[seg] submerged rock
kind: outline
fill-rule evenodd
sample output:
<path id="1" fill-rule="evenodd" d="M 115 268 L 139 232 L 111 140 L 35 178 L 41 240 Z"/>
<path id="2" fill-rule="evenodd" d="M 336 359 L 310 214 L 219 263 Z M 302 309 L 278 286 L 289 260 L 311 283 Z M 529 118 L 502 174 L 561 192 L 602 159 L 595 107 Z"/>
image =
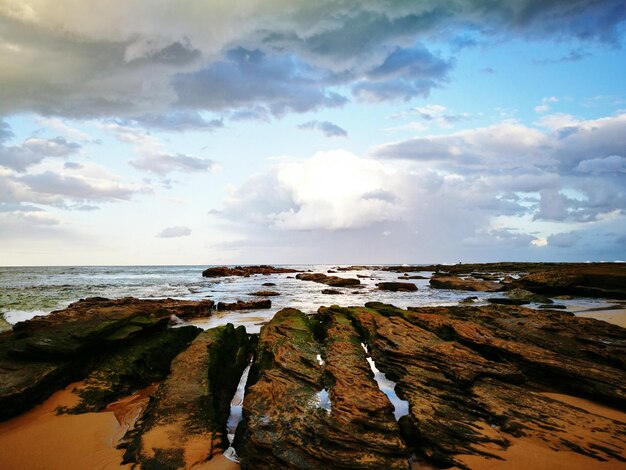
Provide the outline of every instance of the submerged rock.
<path id="1" fill-rule="evenodd" d="M 382 290 L 396 292 L 400 291 L 401 292 L 413 292 L 418 290 L 417 286 L 413 283 L 401 282 L 384 282 L 376 284 L 379 290 Z"/>
<path id="2" fill-rule="evenodd" d="M 352 278 L 344 278 L 336 276 L 327 276 L 321 273 L 301 273 L 296 275 L 297 280 L 298 279 L 307 281 L 311 281 L 328 285 L 332 287 L 348 287 L 353 286 L 360 285 L 360 280 Z"/>
<path id="3" fill-rule="evenodd" d="M 248 277 L 252 275 L 260 274 L 263 275 L 287 273 L 295 273 L 300 271 L 287 268 L 279 268 L 268 265 L 259 265 L 255 266 L 237 266 L 232 268 L 225 266 L 214 267 L 208 268 L 202 272 L 202 277 L 215 277 L 238 276 Z"/>
<path id="4" fill-rule="evenodd" d="M 280 294 L 279 292 L 266 290 L 261 290 L 263 291 L 259 291 L 251 293 L 248 295 L 259 296 L 263 296 L 267 297 L 272 296 L 279 296 Z"/>
<path id="5" fill-rule="evenodd" d="M 217 307 L 218 311 L 248 310 L 263 309 L 267 309 L 271 308 L 271 302 L 268 298 L 263 300 L 255 300 L 246 302 L 239 300 L 233 303 L 218 302 Z"/>
<path id="6" fill-rule="evenodd" d="M 331 295 L 335 295 L 342 294 L 343 292 L 339 290 L 335 289 L 324 289 L 320 292 L 322 292 L 322 294 Z"/>
<path id="7" fill-rule="evenodd" d="M 432 276 L 430 283 L 431 288 L 444 289 L 464 290 L 471 291 L 496 292 L 503 289 L 503 285 L 494 282 L 478 280 L 474 278 L 463 278 L 455 276 L 443 275 Z"/>

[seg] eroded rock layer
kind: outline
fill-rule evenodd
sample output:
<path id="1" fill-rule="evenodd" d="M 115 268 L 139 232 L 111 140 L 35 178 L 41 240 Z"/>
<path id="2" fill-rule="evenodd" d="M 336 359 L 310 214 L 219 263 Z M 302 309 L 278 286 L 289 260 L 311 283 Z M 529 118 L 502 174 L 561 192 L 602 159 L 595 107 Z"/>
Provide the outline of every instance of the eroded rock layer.
<path id="1" fill-rule="evenodd" d="M 234 328 L 231 324 L 201 332 L 186 350 L 180 353 L 172 362 L 172 372 L 158 390 L 155 399 L 144 416 L 140 428 L 135 431 L 134 442 L 130 443 L 126 456 L 127 460 L 139 463 L 142 468 L 187 468 L 202 463 L 223 452 L 228 445 L 225 437 L 231 399 L 235 392 L 241 375 L 249 360 L 252 344 L 243 327 Z"/>
<path id="2" fill-rule="evenodd" d="M 133 299 L 113 300 L 94 298 L 74 303 L 64 310 L 16 324 L 11 331 L 4 332 L 0 337 L 0 419 L 5 419 L 24 411 L 72 381 L 84 379 L 92 370 L 116 369 L 118 373 L 126 370 L 125 384 L 111 385 L 108 396 L 116 397 L 135 387 L 144 387 L 154 379 L 162 379 L 168 374 L 170 360 L 190 342 L 200 330 L 192 326 L 176 331 L 167 328 L 171 316 L 205 316 L 212 306 L 212 302 L 189 302 L 168 299 L 164 300 L 144 301 Z M 98 408 L 103 403 L 92 394 L 93 403 L 86 405 L 89 409 Z M 147 358 L 155 360 L 147 364 Z"/>
<path id="3" fill-rule="evenodd" d="M 360 338 L 349 319 L 344 315 L 328 314 L 323 326 L 294 309 L 282 309 L 261 331 L 256 359 L 252 371 L 254 383 L 246 393 L 242 426 L 236 435 L 243 468 L 265 469 L 276 468 L 407 468 L 407 455 L 392 413 L 393 408 L 383 393 L 377 388 L 360 344 Z M 326 342 L 320 343 L 315 339 L 314 330 L 320 339 L 327 336 Z"/>

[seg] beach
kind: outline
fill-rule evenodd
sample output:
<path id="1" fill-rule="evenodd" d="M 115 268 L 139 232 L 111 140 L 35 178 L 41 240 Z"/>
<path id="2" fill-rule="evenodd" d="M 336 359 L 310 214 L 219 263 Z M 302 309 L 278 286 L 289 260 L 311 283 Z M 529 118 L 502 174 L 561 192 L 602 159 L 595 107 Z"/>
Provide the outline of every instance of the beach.
<path id="1" fill-rule="evenodd" d="M 358 460 L 364 468 L 494 468 L 615 469 L 623 467 L 626 414 L 620 404 L 622 394 L 614 346 L 626 340 L 624 300 L 543 292 L 523 294 L 517 285 L 502 289 L 511 278 L 520 285 L 529 273 L 496 271 L 490 265 L 477 275 L 434 271 L 429 267 L 330 267 L 313 277 L 280 272 L 193 280 L 192 288 L 177 300 L 93 299 L 72 304 L 67 309 L 18 324 L 19 338 L 10 330 L 2 335 L 7 356 L 3 356 L 3 373 L 9 384 L 20 366 L 19 380 L 32 376 L 32 398 L 48 395 L 42 402 L 0 422 L 0 466 L 9 469 L 27 468 L 44 469 L 122 468 L 159 461 L 168 468 L 236 469 L 256 467 L 254 461 L 273 466 L 285 461 L 295 468 L 318 464 L 327 468 Z M 216 311 L 217 302 L 254 299 L 269 289 L 276 292 L 271 309 Z M 90 371 L 80 380 L 51 391 L 72 369 Z M 137 367 L 159 354 L 160 368 L 147 373 Z M 224 424 L 234 418 L 237 436 L 226 439 Z M 57 377 L 45 388 L 35 385 L 41 373 Z M 42 370 L 42 352 L 61 361 Z M 437 277 L 460 288 L 435 288 Z M 9 320 L 30 315 L 23 309 L 5 315 Z M 320 294 L 328 286 L 347 283 L 355 285 L 333 288 L 334 294 Z M 436 409 L 437 419 L 424 409 L 426 402 Z M 454 403 L 463 403 L 463 414 L 457 416 Z M 328 307 L 333 304 L 367 306 L 354 308 Z M 241 374 L 251 364 L 254 378 Z M 290 438 L 284 433 L 283 425 L 296 432 Z M 79 359 L 72 350 L 94 357 Z M 581 352 L 574 344 L 580 340 L 586 345 Z M 301 412 L 311 417 L 300 423 Z M 231 444 L 240 456 L 232 458 Z M 27 301 L 37 309 L 35 297 Z M 542 367 L 554 377 L 539 373 Z M 179 279 L 176 290 L 186 286 Z M 292 302 L 301 309 L 286 308 Z M 557 308 L 550 309 L 550 296 Z"/>

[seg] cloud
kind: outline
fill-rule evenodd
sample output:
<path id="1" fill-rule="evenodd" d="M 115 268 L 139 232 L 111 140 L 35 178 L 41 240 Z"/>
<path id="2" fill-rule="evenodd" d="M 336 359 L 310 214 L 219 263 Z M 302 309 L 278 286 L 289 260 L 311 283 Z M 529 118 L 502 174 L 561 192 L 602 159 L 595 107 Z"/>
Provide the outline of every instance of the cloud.
<path id="1" fill-rule="evenodd" d="M 445 173 L 458 173 L 496 194 L 502 195 L 519 192 L 537 195 L 536 199 L 523 202 L 508 199 L 511 210 L 517 210 L 532 215 L 533 220 L 586 223 L 599 221 L 616 211 L 620 213 L 626 209 L 624 159 L 617 153 L 626 148 L 626 113 L 614 116 L 584 121 L 565 115 L 548 116 L 539 123 L 548 127 L 547 131 L 529 127 L 515 122 L 505 122 L 486 127 L 465 130 L 446 135 L 430 136 L 389 143 L 372 149 L 372 155 L 382 160 L 395 159 L 414 162 Z M 499 199 L 503 205 L 508 200 Z"/>
<path id="2" fill-rule="evenodd" d="M 555 103 L 559 101 L 556 97 L 552 96 L 553 97 L 544 97 L 539 105 L 535 106 L 534 108 L 535 112 L 542 114 L 550 110 L 550 103 Z"/>
<path id="3" fill-rule="evenodd" d="M 207 120 L 198 111 L 176 111 L 169 114 L 155 115 L 146 115 L 134 118 L 132 121 L 143 127 L 164 131 L 177 132 L 181 132 L 194 130 L 199 131 L 212 131 L 216 129 L 224 127 L 223 119 L 217 119 Z"/>
<path id="4" fill-rule="evenodd" d="M 581 234 L 577 232 L 571 231 L 573 232 L 566 232 L 558 233 L 551 235 L 547 238 L 547 243 L 551 246 L 562 248 L 569 248 L 575 246 L 581 238 Z"/>
<path id="5" fill-rule="evenodd" d="M 155 235 L 159 238 L 174 238 L 183 237 L 191 235 L 191 229 L 187 227 L 183 226 L 174 226 L 163 229 L 159 234 Z"/>
<path id="6" fill-rule="evenodd" d="M 441 86 L 451 71 L 452 62 L 425 46 L 438 41 L 456 47 L 460 40 L 474 44 L 513 38 L 537 40 L 572 38 L 616 45 L 626 14 L 621 0 L 590 2 L 585 0 L 538 2 L 533 0 L 485 5 L 484 0 L 403 2 L 388 0 L 381 6 L 380 1 L 293 3 L 275 0 L 228 4 L 182 0 L 175 9 L 145 0 L 129 3 L 87 5 L 63 0 L 52 3 L 33 0 L 0 4 L 0 63 L 12 65 L 0 78 L 0 115 L 27 112 L 76 118 L 109 117 L 165 116 L 174 112 L 235 111 L 263 106 L 273 115 L 339 106 L 346 101 L 336 90 L 351 88 L 357 98 L 372 101 L 427 96 L 433 87 Z M 580 53 L 574 50 L 566 60 L 576 60 Z"/>
<path id="7" fill-rule="evenodd" d="M 258 50 L 248 50 L 241 47 L 229 51 L 224 59 L 198 71 L 177 75 L 173 84 L 178 96 L 179 104 L 184 107 L 200 107 L 219 111 L 231 108 L 247 108 L 262 105 L 277 117 L 289 111 L 296 112 L 306 112 L 322 107 L 338 107 L 348 102 L 345 97 L 326 89 L 322 71 L 313 68 L 292 55 L 273 56 Z"/>
<path id="8" fill-rule="evenodd" d="M 626 158 L 616 155 L 611 155 L 606 157 L 589 159 L 580 161 L 575 168 L 576 171 L 583 173 L 590 173 L 594 174 L 607 173 L 626 173 Z"/>
<path id="9" fill-rule="evenodd" d="M 213 160 L 182 154 L 156 154 L 154 155 L 144 156 L 138 159 L 132 160 L 129 163 L 136 168 L 142 170 L 162 175 L 177 171 L 189 173 L 194 172 L 201 172 L 210 171 L 216 166 Z"/>
<path id="10" fill-rule="evenodd" d="M 347 131 L 339 126 L 328 121 L 309 121 L 299 125 L 298 129 L 318 130 L 322 132 L 327 137 L 347 137 Z"/>
<path id="11" fill-rule="evenodd" d="M 0 165 L 10 168 L 19 172 L 24 172 L 29 167 L 39 163 L 48 157 L 66 157 L 75 154 L 83 147 L 77 143 L 68 141 L 63 137 L 59 136 L 51 139 L 35 138 L 26 139 L 20 146 L 8 146 L 0 144 Z"/>

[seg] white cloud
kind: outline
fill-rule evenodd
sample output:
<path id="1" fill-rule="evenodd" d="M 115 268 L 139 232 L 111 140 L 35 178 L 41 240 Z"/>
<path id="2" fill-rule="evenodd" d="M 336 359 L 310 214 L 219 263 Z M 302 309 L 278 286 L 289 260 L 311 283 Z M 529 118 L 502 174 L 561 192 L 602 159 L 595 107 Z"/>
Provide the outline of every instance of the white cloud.
<path id="1" fill-rule="evenodd" d="M 191 229 L 187 227 L 183 226 L 171 226 L 173 227 L 168 227 L 162 230 L 157 236 L 159 238 L 174 238 L 183 237 L 191 235 Z"/>

